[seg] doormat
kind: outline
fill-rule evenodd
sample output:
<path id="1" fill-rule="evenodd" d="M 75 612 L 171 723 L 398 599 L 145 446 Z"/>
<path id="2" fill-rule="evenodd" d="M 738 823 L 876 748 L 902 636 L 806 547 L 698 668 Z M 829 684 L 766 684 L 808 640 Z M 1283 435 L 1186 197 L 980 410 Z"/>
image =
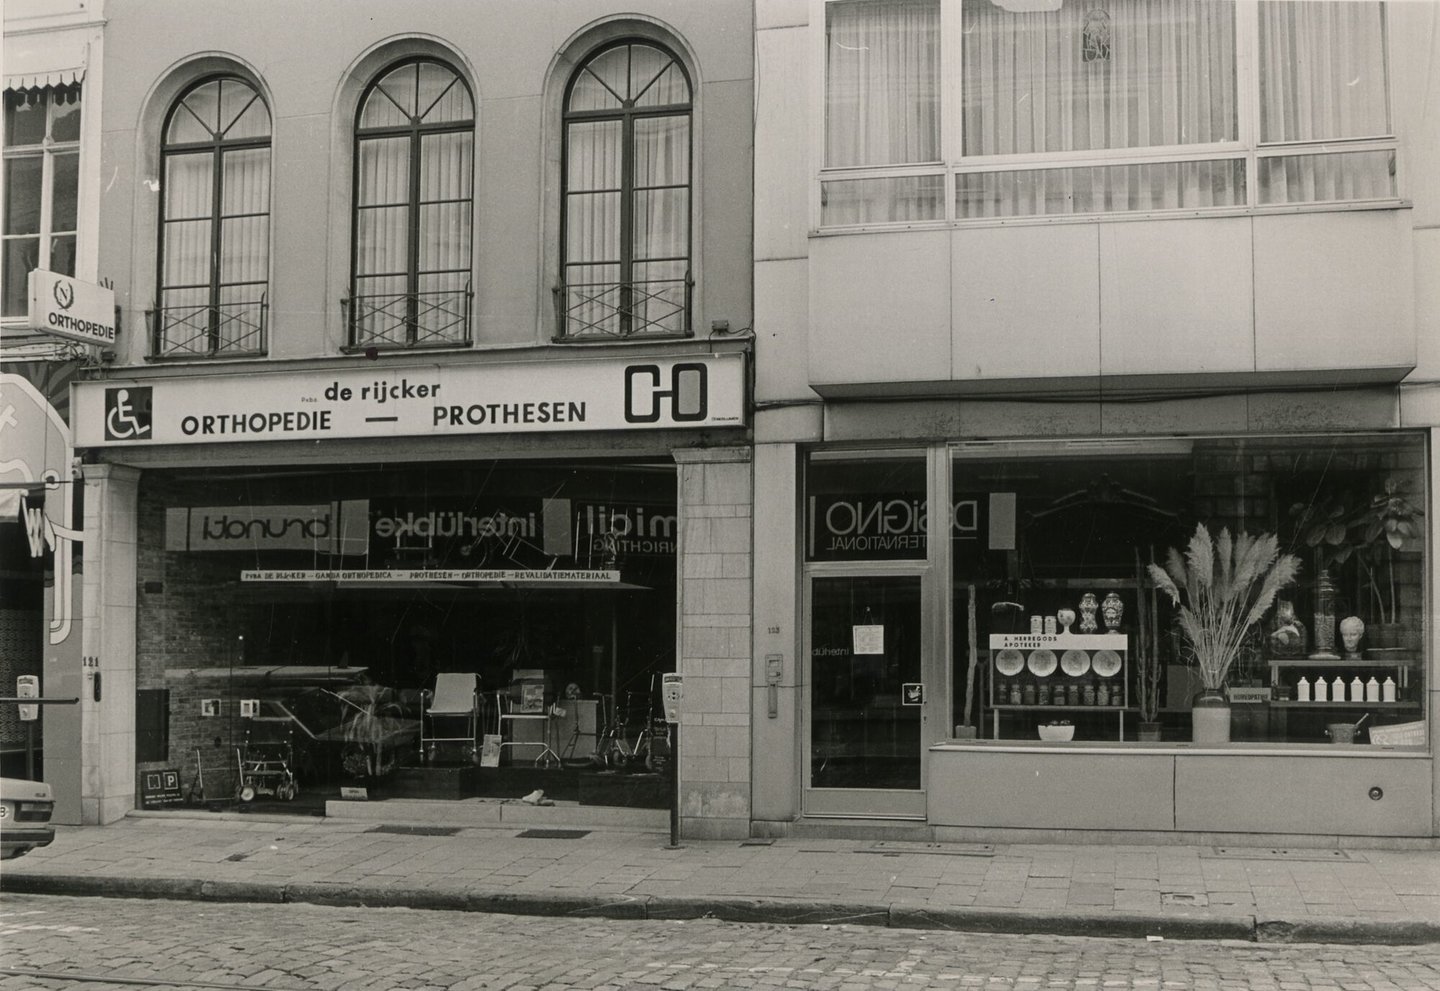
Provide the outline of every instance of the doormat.
<path id="1" fill-rule="evenodd" d="M 993 844 L 954 844 L 907 841 L 878 841 L 869 847 L 857 849 L 855 853 L 874 854 L 889 856 L 898 856 L 904 854 L 921 854 L 947 856 L 991 857 L 995 854 Z"/>
<path id="2" fill-rule="evenodd" d="M 460 831 L 460 827 L 427 826 L 419 825 L 380 825 L 371 828 L 366 832 L 402 835 L 433 836 L 456 836 Z"/>
<path id="3" fill-rule="evenodd" d="M 1363 861 L 1363 856 L 1342 850 L 1273 848 L 1247 848 L 1215 847 L 1210 850 L 1201 850 L 1200 854 L 1201 858 L 1263 860 L 1308 861 L 1320 862 Z"/>
<path id="4" fill-rule="evenodd" d="M 568 839 L 578 839 L 589 835 L 590 830 L 531 828 L 517 834 L 517 838 Z"/>

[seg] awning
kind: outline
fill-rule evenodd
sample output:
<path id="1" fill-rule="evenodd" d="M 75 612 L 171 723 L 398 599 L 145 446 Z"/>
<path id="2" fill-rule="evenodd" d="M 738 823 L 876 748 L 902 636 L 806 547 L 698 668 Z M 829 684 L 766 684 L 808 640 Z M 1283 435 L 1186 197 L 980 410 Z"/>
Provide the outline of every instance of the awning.
<path id="1" fill-rule="evenodd" d="M 6 90 L 26 90 L 80 83 L 85 78 L 89 47 L 88 41 L 94 29 L 88 28 L 64 31 L 32 31 L 7 35 L 4 40 L 4 78 Z"/>
<path id="2" fill-rule="evenodd" d="M 82 82 L 86 71 L 84 66 L 35 72 L 13 73 L 5 73 L 5 90 L 19 91 L 74 84 Z"/>

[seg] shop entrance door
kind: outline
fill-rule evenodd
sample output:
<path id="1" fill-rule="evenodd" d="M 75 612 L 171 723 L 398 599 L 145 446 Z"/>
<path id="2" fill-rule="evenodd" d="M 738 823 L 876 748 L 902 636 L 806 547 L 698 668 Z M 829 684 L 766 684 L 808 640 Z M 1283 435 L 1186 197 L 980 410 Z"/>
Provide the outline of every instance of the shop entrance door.
<path id="1" fill-rule="evenodd" d="M 807 671 L 805 811 L 806 815 L 923 819 L 925 815 L 925 749 L 946 736 L 948 688 L 944 682 L 944 667 L 931 646 L 934 622 L 925 603 L 926 569 L 922 566 L 870 567 L 858 572 L 812 574 L 807 584 Z"/>

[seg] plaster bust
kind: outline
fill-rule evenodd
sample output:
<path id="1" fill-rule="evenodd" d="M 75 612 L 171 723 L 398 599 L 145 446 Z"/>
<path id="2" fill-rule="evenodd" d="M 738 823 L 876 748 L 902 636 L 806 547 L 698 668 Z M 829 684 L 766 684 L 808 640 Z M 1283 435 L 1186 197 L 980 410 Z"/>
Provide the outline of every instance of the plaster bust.
<path id="1" fill-rule="evenodd" d="M 1347 658 L 1354 659 L 1360 656 L 1358 645 L 1365 632 L 1365 624 L 1359 617 L 1354 615 L 1344 618 L 1339 625 L 1342 641 Z"/>

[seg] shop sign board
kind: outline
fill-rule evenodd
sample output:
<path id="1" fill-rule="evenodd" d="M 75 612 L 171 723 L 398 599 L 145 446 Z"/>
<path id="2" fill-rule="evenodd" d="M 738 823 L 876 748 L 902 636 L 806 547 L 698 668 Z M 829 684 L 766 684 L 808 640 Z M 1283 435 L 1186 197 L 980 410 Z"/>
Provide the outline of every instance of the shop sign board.
<path id="1" fill-rule="evenodd" d="M 69 276 L 35 268 L 28 275 L 29 312 L 28 321 L 30 328 L 48 334 L 90 345 L 112 345 L 117 341 L 114 290 L 79 280 Z"/>
<path id="2" fill-rule="evenodd" d="M 184 801 L 180 772 L 173 767 L 156 770 L 148 770 L 141 773 L 141 808 L 146 809 L 154 809 L 182 805 Z"/>
<path id="3" fill-rule="evenodd" d="M 482 365 L 407 365 L 386 371 L 383 364 L 316 372 L 288 372 L 75 383 L 72 422 L 78 447 L 88 447 L 396 437 L 438 437 L 462 435 L 730 427 L 745 424 L 746 363 L 742 353 L 674 358 L 615 358 L 486 363 Z"/>
<path id="4" fill-rule="evenodd" d="M 808 498 L 806 548 L 808 560 L 816 561 L 871 560 L 922 560 L 927 554 L 928 503 L 926 499 L 895 494 L 868 493 L 861 495 L 815 495 Z M 967 495 L 957 498 L 949 509 L 950 536 L 953 541 L 976 541 L 980 535 L 983 519 L 983 503 L 979 498 Z"/>
<path id="5" fill-rule="evenodd" d="M 432 582 L 515 582 L 553 584 L 581 582 L 616 583 L 620 582 L 620 571 L 608 569 L 431 569 L 250 569 L 241 571 L 241 582 L 310 582 L 333 581 L 352 583 L 409 583 Z"/>

